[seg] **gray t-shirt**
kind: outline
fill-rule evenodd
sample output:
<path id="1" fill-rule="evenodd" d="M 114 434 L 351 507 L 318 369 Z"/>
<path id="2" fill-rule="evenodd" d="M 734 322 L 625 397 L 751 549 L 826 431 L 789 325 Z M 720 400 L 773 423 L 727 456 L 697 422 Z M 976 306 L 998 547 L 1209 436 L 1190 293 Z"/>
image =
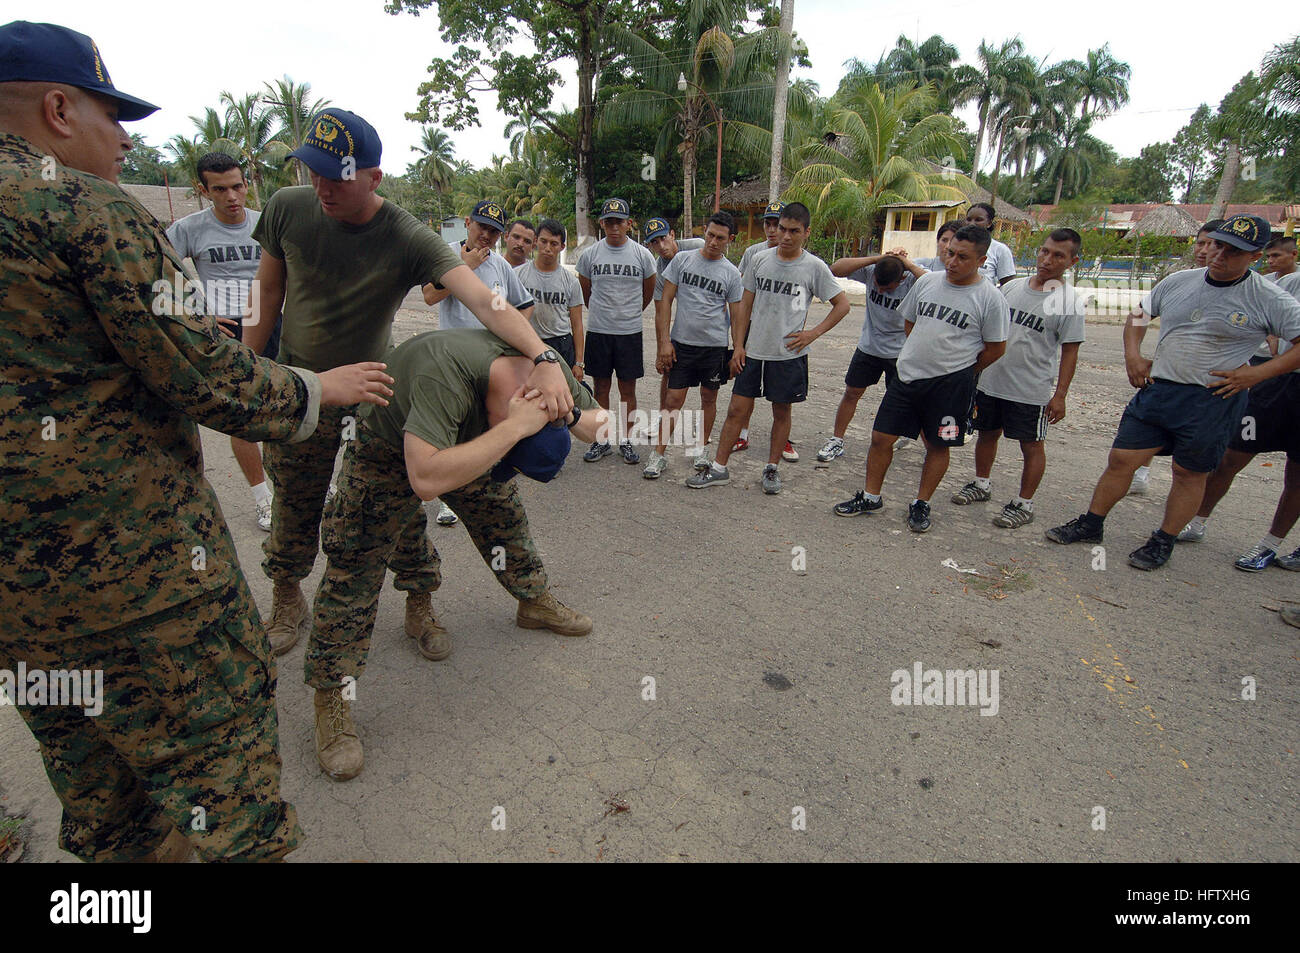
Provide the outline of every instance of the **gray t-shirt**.
<path id="1" fill-rule="evenodd" d="M 900 316 L 914 324 L 897 360 L 897 371 L 900 379 L 906 382 L 939 377 L 971 367 L 976 361 L 986 342 L 1006 341 L 1008 333 L 1008 304 L 1000 291 L 987 281 L 961 286 L 950 283 L 945 272 L 932 272 L 919 278 L 899 308 Z"/>
<path id="2" fill-rule="evenodd" d="M 670 262 L 664 276 L 665 280 L 677 286 L 675 297 L 676 313 L 670 336 L 673 342 L 699 346 L 727 346 L 730 321 L 728 304 L 740 301 L 743 296 L 743 283 L 739 270 L 724 257 L 711 262 L 700 251 L 679 252 Z"/>
<path id="3" fill-rule="evenodd" d="M 662 299 L 664 276 L 666 270 L 672 259 L 668 259 L 661 256 L 656 256 L 656 282 L 653 300 L 658 301 Z M 690 238 L 677 241 L 678 253 L 703 248 L 705 244 L 705 240 L 701 238 Z"/>
<path id="4" fill-rule="evenodd" d="M 558 263 L 554 271 L 547 272 L 539 269 L 534 261 L 527 261 L 514 270 L 525 290 L 532 299 L 534 305 L 530 320 L 539 337 L 546 338 L 560 337 L 572 332 L 570 308 L 583 306 L 583 296 L 576 276 Z"/>
<path id="5" fill-rule="evenodd" d="M 1268 333 L 1289 341 L 1300 336 L 1300 302 L 1275 283 L 1251 271 L 1245 279 L 1229 287 L 1217 287 L 1206 282 L 1207 269 L 1199 268 L 1175 273 L 1164 278 L 1143 298 L 1142 309 L 1148 316 L 1161 318 L 1151 377 L 1170 381 L 1210 386 L 1219 381 L 1209 373 L 1215 370 L 1232 370 L 1246 363 Z"/>
<path id="6" fill-rule="evenodd" d="M 744 290 L 754 292 L 746 350 L 748 358 L 776 361 L 789 360 L 802 356 L 786 348 L 785 336 L 803 330 L 813 297 L 828 301 L 843 292 L 826 263 L 804 249 L 795 261 L 784 261 L 775 250 L 756 258 L 750 270 L 743 275 Z"/>
<path id="7" fill-rule="evenodd" d="M 864 353 L 886 359 L 896 359 L 906 339 L 904 322 L 897 310 L 916 280 L 912 272 L 906 271 L 898 287 L 887 293 L 876 287 L 874 276 L 876 265 L 871 265 L 856 270 L 847 277 L 866 284 L 865 320 L 857 347 Z"/>
<path id="8" fill-rule="evenodd" d="M 578 275 L 586 278 L 592 283 L 587 326 L 589 332 L 620 335 L 634 334 L 642 331 L 642 285 L 645 279 L 657 275 L 654 255 L 638 242 L 627 240 L 617 248 L 609 245 L 605 238 L 582 251 L 576 266 Z"/>
<path id="9" fill-rule="evenodd" d="M 1049 402 L 1054 392 L 1059 367 L 1060 345 L 1085 341 L 1085 301 L 1077 296 L 1071 287 L 1057 282 L 1041 291 L 1031 290 L 1029 278 L 1019 278 L 1007 283 L 1001 288 L 1009 307 L 1009 330 L 1005 354 L 981 373 L 978 389 L 989 395 L 1021 403 L 1042 406 Z"/>
<path id="10" fill-rule="evenodd" d="M 487 258 L 473 273 L 495 294 L 501 294 L 508 303 L 517 309 L 533 304 L 532 298 L 524 288 L 514 270 L 505 258 L 492 250 Z M 485 327 L 474 314 L 452 294 L 439 302 L 439 330 L 464 328 L 481 330 Z M 462 241 L 455 249 L 458 255 L 464 245 Z"/>
<path id="11" fill-rule="evenodd" d="M 1278 279 L 1276 283 L 1278 287 L 1294 296 L 1300 299 L 1300 269 Z"/>
<path id="12" fill-rule="evenodd" d="M 989 279 L 996 286 L 1002 278 L 1015 276 L 1016 270 L 1013 256 L 1008 246 L 996 239 L 992 239 L 984 263 L 980 268 L 980 273 Z"/>
<path id="13" fill-rule="evenodd" d="M 752 266 L 754 256 L 775 246 L 768 245 L 767 241 L 763 240 L 746 248 L 742 254 L 738 267 L 742 274 L 746 274 Z"/>
<path id="14" fill-rule="evenodd" d="M 167 238 L 180 255 L 192 259 L 202 284 L 207 312 L 213 316 L 241 319 L 262 254 L 262 247 L 251 235 L 261 212 L 246 209 L 244 221 L 237 225 L 226 225 L 218 220 L 211 207 L 177 220 L 166 231 Z"/>
<path id="15" fill-rule="evenodd" d="M 942 261 L 937 255 L 933 257 L 913 261 L 913 262 L 923 269 L 930 272 L 941 271 L 945 271 L 946 267 Z"/>

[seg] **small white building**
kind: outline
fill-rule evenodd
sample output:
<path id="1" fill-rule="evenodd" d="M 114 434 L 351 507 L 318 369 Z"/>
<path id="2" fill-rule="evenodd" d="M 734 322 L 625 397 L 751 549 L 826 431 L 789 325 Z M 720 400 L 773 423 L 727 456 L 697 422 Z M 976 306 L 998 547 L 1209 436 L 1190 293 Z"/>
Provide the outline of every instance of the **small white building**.
<path id="1" fill-rule="evenodd" d="M 885 218 L 881 246 L 882 252 L 902 247 L 912 259 L 933 257 L 938 253 L 935 234 L 940 226 L 949 221 L 964 219 L 964 213 L 967 203 L 962 200 L 937 200 L 892 204 L 883 207 Z"/>

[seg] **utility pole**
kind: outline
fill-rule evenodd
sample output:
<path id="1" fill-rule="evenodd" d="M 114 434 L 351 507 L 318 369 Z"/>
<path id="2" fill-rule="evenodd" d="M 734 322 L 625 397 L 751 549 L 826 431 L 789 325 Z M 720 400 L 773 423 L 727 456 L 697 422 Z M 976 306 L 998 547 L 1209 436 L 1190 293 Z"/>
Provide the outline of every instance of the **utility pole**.
<path id="1" fill-rule="evenodd" d="M 770 166 L 768 203 L 777 201 L 780 195 L 783 152 L 792 40 L 793 8 L 794 0 L 781 0 L 781 12 L 779 24 L 779 32 L 781 41 L 775 82 L 772 151 Z"/>

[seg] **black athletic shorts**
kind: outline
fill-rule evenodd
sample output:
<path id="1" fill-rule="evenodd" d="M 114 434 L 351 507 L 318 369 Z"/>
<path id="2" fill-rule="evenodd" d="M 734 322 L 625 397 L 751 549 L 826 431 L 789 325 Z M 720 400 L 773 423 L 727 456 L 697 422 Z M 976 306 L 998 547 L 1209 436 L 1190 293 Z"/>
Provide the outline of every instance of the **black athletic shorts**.
<path id="1" fill-rule="evenodd" d="M 980 431 L 994 431 L 1001 430 L 1008 439 L 1035 442 L 1045 440 L 1048 427 L 1046 405 L 1028 404 L 986 394 L 976 388 L 974 428 Z"/>
<path id="2" fill-rule="evenodd" d="M 896 359 L 890 359 L 868 354 L 855 347 L 853 356 L 845 376 L 845 385 L 850 388 L 865 388 L 875 385 L 883 376 L 887 387 L 892 386 L 896 376 Z"/>
<path id="3" fill-rule="evenodd" d="M 771 403 L 787 404 L 806 401 L 808 387 L 808 361 L 807 354 L 786 360 L 772 360 L 766 361 L 747 357 L 744 368 L 736 377 L 733 386 L 733 395 L 751 398 L 765 397 Z"/>
<path id="4" fill-rule="evenodd" d="M 586 335 L 585 358 L 585 373 L 592 378 L 609 378 L 617 375 L 620 381 L 637 380 L 644 376 L 643 351 L 643 332 L 638 331 L 632 334 L 616 335 L 590 331 Z"/>
<path id="5" fill-rule="evenodd" d="M 974 364 L 968 368 L 950 374 L 908 382 L 899 378 L 887 388 L 878 410 L 872 429 L 885 433 L 914 439 L 921 432 L 931 444 L 953 447 L 964 444 L 969 416 L 974 396 L 975 382 Z"/>
<path id="6" fill-rule="evenodd" d="M 684 389 L 699 386 L 712 390 L 718 390 L 726 378 L 725 363 L 728 349 L 724 346 L 701 346 L 672 342 L 677 357 L 669 371 L 667 385 L 669 389 Z"/>
<path id="7" fill-rule="evenodd" d="M 1249 390 L 1249 397 L 1240 422 L 1235 426 L 1229 445 L 1231 449 L 1250 454 L 1273 452 L 1285 452 L 1289 460 L 1300 460 L 1300 428 L 1295 420 L 1300 414 L 1300 374 L 1289 373 L 1262 382 Z"/>
<path id="8" fill-rule="evenodd" d="M 272 333 L 265 346 L 261 356 L 265 357 L 273 361 L 278 359 L 279 348 L 282 324 L 282 317 L 278 317 Z M 242 341 L 244 327 L 242 323 L 238 323 L 232 328 L 236 340 Z M 220 327 L 229 327 L 227 324 Z"/>
<path id="9" fill-rule="evenodd" d="M 569 365 L 571 369 L 576 361 L 576 349 L 573 335 L 569 333 L 561 336 L 546 338 L 542 338 L 543 343 L 549 348 L 556 351 Z"/>
<path id="10" fill-rule="evenodd" d="M 1132 398 L 1125 409 L 1112 446 L 1116 449 L 1141 449 L 1158 448 L 1157 455 L 1172 455 L 1175 463 L 1191 472 L 1208 473 L 1217 467 L 1234 433 L 1241 427 L 1249 392 L 1241 392 L 1226 400 L 1216 395 L 1204 386 L 1156 379 Z"/>

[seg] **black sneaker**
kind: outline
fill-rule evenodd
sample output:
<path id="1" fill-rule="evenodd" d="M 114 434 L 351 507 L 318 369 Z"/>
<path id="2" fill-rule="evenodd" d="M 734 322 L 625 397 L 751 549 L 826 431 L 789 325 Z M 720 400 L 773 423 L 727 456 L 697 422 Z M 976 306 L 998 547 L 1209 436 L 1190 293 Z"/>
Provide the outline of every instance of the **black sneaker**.
<path id="1" fill-rule="evenodd" d="M 930 506 L 927 501 L 915 500 L 909 507 L 909 513 L 907 521 L 908 528 L 912 531 L 918 533 L 925 533 L 931 528 Z"/>
<path id="2" fill-rule="evenodd" d="M 858 491 L 852 499 L 836 504 L 833 508 L 834 513 L 840 516 L 849 517 L 861 515 L 880 509 L 883 505 L 883 499 L 877 499 L 873 501 L 866 499 L 865 491 Z"/>
<path id="3" fill-rule="evenodd" d="M 1070 544 L 1080 542 L 1102 542 L 1103 536 L 1103 531 L 1100 527 L 1094 530 L 1085 525 L 1082 516 L 1046 531 L 1044 536 L 1050 541 L 1062 544 Z"/>
<path id="4" fill-rule="evenodd" d="M 1131 553 L 1129 559 L 1130 565 L 1141 570 L 1150 571 L 1162 566 L 1169 560 L 1173 547 L 1173 539 L 1158 532 L 1153 534 L 1145 545 Z"/>

